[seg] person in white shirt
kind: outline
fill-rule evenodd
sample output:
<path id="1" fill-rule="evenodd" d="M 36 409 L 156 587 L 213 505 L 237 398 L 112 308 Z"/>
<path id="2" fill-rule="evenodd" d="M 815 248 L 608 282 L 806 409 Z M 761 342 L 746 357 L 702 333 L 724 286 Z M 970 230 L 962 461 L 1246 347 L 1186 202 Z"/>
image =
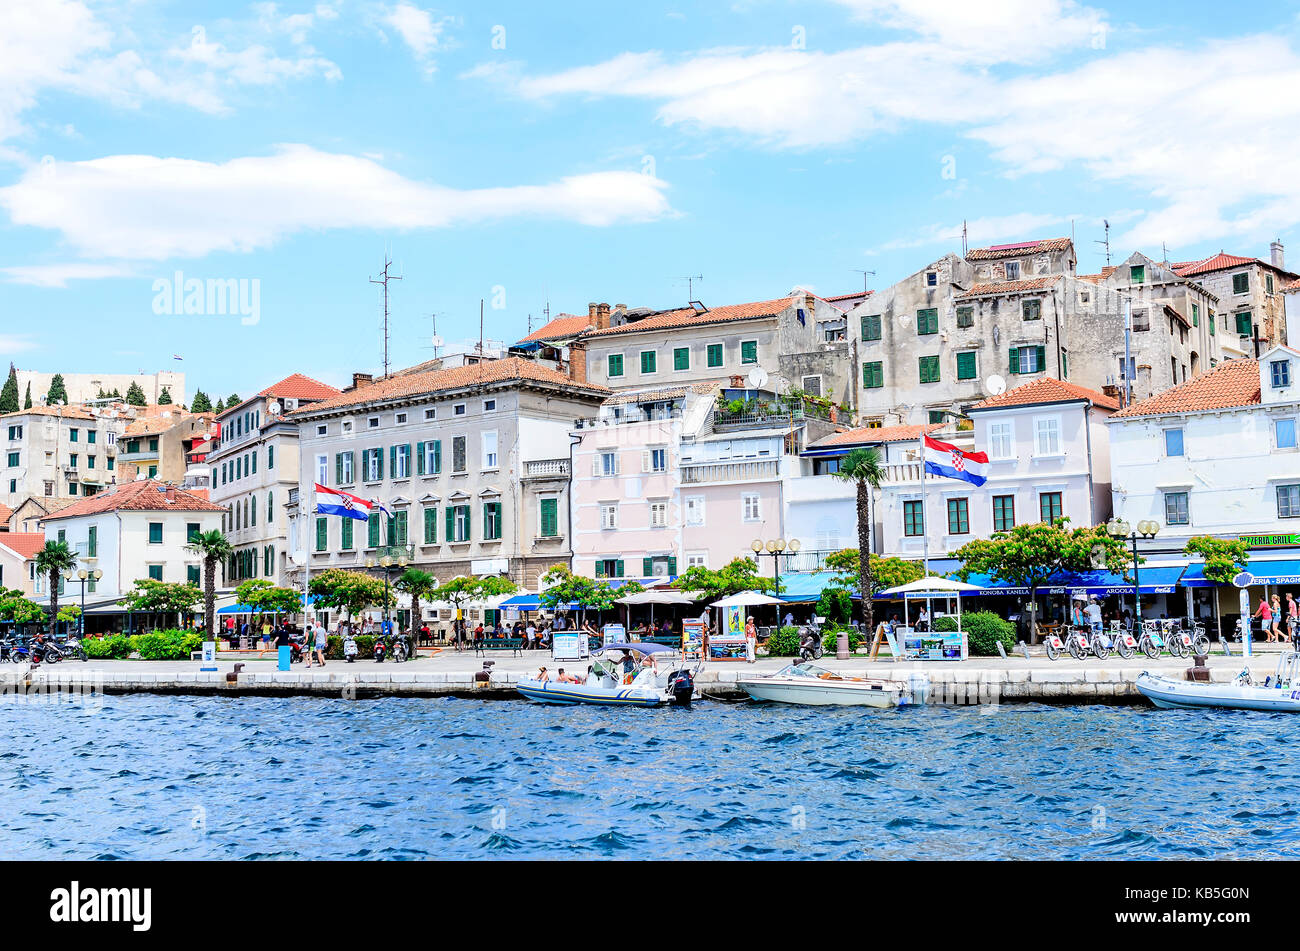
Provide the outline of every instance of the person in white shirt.
<path id="1" fill-rule="evenodd" d="M 1088 603 L 1085 609 L 1085 614 L 1091 627 L 1095 631 L 1100 631 L 1103 625 L 1102 618 L 1102 611 L 1095 595 L 1089 597 Z"/>

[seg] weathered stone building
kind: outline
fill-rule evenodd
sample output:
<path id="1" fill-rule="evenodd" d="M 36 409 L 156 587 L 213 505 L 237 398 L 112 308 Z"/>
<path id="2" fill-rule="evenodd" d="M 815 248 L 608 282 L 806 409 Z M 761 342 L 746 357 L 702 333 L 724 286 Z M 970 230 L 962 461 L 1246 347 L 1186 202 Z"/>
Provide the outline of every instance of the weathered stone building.
<path id="1" fill-rule="evenodd" d="M 1241 349 L 1253 356 L 1257 355 L 1256 338 L 1259 350 L 1287 342 L 1283 288 L 1299 276 L 1285 269 L 1283 244 L 1275 240 L 1270 247 L 1270 262 L 1223 253 L 1198 261 L 1177 263 L 1170 266 L 1178 275 L 1193 279 L 1218 298 L 1222 314 L 1228 325 L 1225 329 L 1240 338 Z"/>

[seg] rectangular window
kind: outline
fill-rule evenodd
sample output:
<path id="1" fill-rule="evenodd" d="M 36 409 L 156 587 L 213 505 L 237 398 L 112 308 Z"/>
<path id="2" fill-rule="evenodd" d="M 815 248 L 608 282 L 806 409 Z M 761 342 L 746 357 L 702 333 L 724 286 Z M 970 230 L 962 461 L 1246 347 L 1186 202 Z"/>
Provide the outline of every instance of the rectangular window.
<path id="1" fill-rule="evenodd" d="M 760 510 L 760 496 L 756 494 L 746 493 L 742 495 L 742 517 L 744 521 L 759 521 L 761 517 Z"/>
<path id="2" fill-rule="evenodd" d="M 866 388 L 879 388 L 883 387 L 883 361 L 866 362 L 863 366 L 863 386 Z"/>
<path id="3" fill-rule="evenodd" d="M 97 526 L 88 526 L 87 535 L 87 558 L 93 558 L 97 557 Z M 191 541 L 194 535 L 189 535 Z"/>
<path id="4" fill-rule="evenodd" d="M 452 441 L 453 443 L 453 472 L 460 473 L 467 471 L 467 461 L 466 436 L 454 436 Z"/>
<path id="5" fill-rule="evenodd" d="M 1040 493 L 1040 513 L 1041 521 L 1052 524 L 1063 515 L 1062 504 L 1062 494 L 1058 492 Z"/>
<path id="6" fill-rule="evenodd" d="M 649 350 L 651 351 L 642 351 L 640 355 L 640 372 L 643 374 L 652 374 L 656 372 L 656 365 L 657 351 Z"/>
<path id="7" fill-rule="evenodd" d="M 437 507 L 433 505 L 426 505 L 423 509 L 423 543 L 427 545 L 437 544 Z"/>
<path id="8" fill-rule="evenodd" d="M 622 578 L 624 575 L 624 563 L 622 559 L 601 559 L 596 562 L 596 577 Z"/>
<path id="9" fill-rule="evenodd" d="M 667 522 L 667 503 L 662 501 L 649 502 L 650 528 L 661 528 L 666 526 Z"/>
<path id="10" fill-rule="evenodd" d="M 921 384 L 940 382 L 940 371 L 939 358 L 936 354 L 935 356 L 923 356 L 918 358 L 919 380 Z"/>
<path id="11" fill-rule="evenodd" d="M 328 457 L 325 455 L 317 455 L 316 460 L 316 478 L 317 484 L 324 486 L 328 486 Z"/>
<path id="12" fill-rule="evenodd" d="M 492 501 L 483 503 L 483 540 L 499 540 L 502 536 L 502 503 L 498 501 Z"/>
<path id="13" fill-rule="evenodd" d="M 1275 360 L 1270 362 L 1271 386 L 1274 388 L 1284 388 L 1290 385 L 1289 373 L 1290 361 L 1284 359 L 1282 360 Z"/>
<path id="14" fill-rule="evenodd" d="M 409 443 L 390 447 L 390 459 L 391 479 L 406 479 L 411 477 L 411 458 L 412 448 Z"/>
<path id="15" fill-rule="evenodd" d="M 647 471 L 652 472 L 661 473 L 667 471 L 667 450 L 662 448 L 647 450 Z"/>
<path id="16" fill-rule="evenodd" d="M 1232 276 L 1233 294 L 1244 294 L 1249 292 L 1249 276 L 1248 272 L 1238 273 Z"/>
<path id="17" fill-rule="evenodd" d="M 758 345 L 757 341 L 741 341 L 741 364 L 756 364 L 758 361 Z"/>
<path id="18" fill-rule="evenodd" d="M 20 452 L 10 452 L 7 456 L 7 463 L 9 467 L 18 467 L 20 463 Z"/>
<path id="19" fill-rule="evenodd" d="M 674 348 L 674 370 L 682 371 L 690 369 L 690 349 L 687 347 Z"/>
<path id="20" fill-rule="evenodd" d="M 163 566 L 160 564 L 153 564 L 148 566 L 148 574 L 150 579 L 158 581 L 163 581 Z"/>
<path id="21" fill-rule="evenodd" d="M 163 544 L 163 522 L 150 522 L 148 525 L 148 532 L 149 544 Z"/>
<path id="22" fill-rule="evenodd" d="M 977 356 L 975 351 L 958 352 L 956 356 L 957 362 L 957 380 L 968 380 L 977 378 Z"/>
<path id="23" fill-rule="evenodd" d="M 340 532 L 340 549 L 343 551 L 349 551 L 353 550 L 354 544 L 354 532 L 355 520 L 348 518 L 341 519 Z"/>
<path id="24" fill-rule="evenodd" d="M 969 534 L 968 510 L 968 498 L 957 498 L 947 500 L 948 531 L 949 535 Z"/>
<path id="25" fill-rule="evenodd" d="M 908 537 L 921 537 L 924 533 L 924 514 L 921 501 L 905 501 L 903 505 L 904 525 L 904 535 Z"/>
<path id="26" fill-rule="evenodd" d="M 1277 490 L 1277 510 L 1279 518 L 1291 518 L 1300 517 L 1300 484 L 1291 484 L 1287 485 L 1278 485 Z"/>
<path id="27" fill-rule="evenodd" d="M 481 435 L 481 461 L 483 470 L 496 470 L 499 464 L 498 447 L 498 431 L 484 431 Z"/>
<path id="28" fill-rule="evenodd" d="M 1253 331 L 1251 311 L 1243 311 L 1235 314 L 1236 329 L 1239 336 L 1247 337 L 1252 335 Z"/>
<path id="29" fill-rule="evenodd" d="M 1015 525 L 1014 502 L 1014 496 L 1010 495 L 993 496 L 993 525 L 994 531 L 1008 531 Z"/>
<path id="30" fill-rule="evenodd" d="M 469 505 L 458 505 L 449 508 L 452 527 L 451 540 L 457 542 L 467 542 L 471 540 L 470 527 L 471 510 Z"/>
<path id="31" fill-rule="evenodd" d="M 1045 366 L 1045 348 L 1041 346 L 1028 345 L 1010 348 L 1009 369 L 1012 374 L 1030 374 L 1042 371 Z"/>
<path id="32" fill-rule="evenodd" d="M 601 507 L 601 528 L 604 530 L 610 530 L 617 529 L 618 525 L 618 508 L 617 504 L 603 504 Z"/>
<path id="33" fill-rule="evenodd" d="M 1013 424 L 1008 421 L 990 423 L 989 430 L 989 451 L 991 459 L 1014 459 Z"/>
<path id="34" fill-rule="evenodd" d="M 863 341 L 876 341 L 882 339 L 882 328 L 881 315 L 864 315 L 861 319 L 861 337 Z"/>
<path id="35" fill-rule="evenodd" d="M 1172 457 L 1184 455 L 1183 430 L 1179 428 L 1164 429 L 1165 445 L 1166 455 Z"/>
<path id="36" fill-rule="evenodd" d="M 618 474 L 617 453 L 611 451 L 609 452 L 601 452 L 597 461 L 597 468 L 595 474 L 598 476 L 614 476 Z"/>
<path id="37" fill-rule="evenodd" d="M 610 354 L 608 357 L 608 366 L 607 375 L 610 377 L 621 377 L 624 373 L 624 358 L 622 354 Z"/>
<path id="38" fill-rule="evenodd" d="M 685 521 L 688 526 L 703 526 L 705 523 L 705 498 L 702 496 L 692 496 L 685 499 Z"/>
<path id="39" fill-rule="evenodd" d="M 1265 274 L 1265 287 L 1266 293 L 1270 295 L 1274 293 L 1274 279 L 1272 274 Z"/>
<path id="40" fill-rule="evenodd" d="M 556 537 L 558 533 L 558 498 L 542 498 L 539 502 L 539 522 L 540 530 L 539 534 L 543 537 Z"/>
<path id="41" fill-rule="evenodd" d="M 1297 447 L 1296 419 L 1292 418 L 1279 419 L 1274 422 L 1275 444 L 1277 449 L 1293 449 Z"/>
<path id="42" fill-rule="evenodd" d="M 423 465 L 421 475 L 432 475 L 441 473 L 441 440 L 433 440 L 422 444 L 421 457 Z"/>
<path id="43" fill-rule="evenodd" d="M 710 368 L 721 367 L 724 361 L 723 344 L 711 344 L 707 346 L 707 366 Z"/>
<path id="44" fill-rule="evenodd" d="M 267 445 L 267 463 L 266 468 L 269 470 L 273 469 L 275 464 L 274 453 L 274 445 Z"/>
<path id="45" fill-rule="evenodd" d="M 1052 456 L 1061 454 L 1060 432 L 1060 420 L 1055 417 L 1039 417 L 1034 420 L 1035 444 L 1035 455 L 1042 456 Z"/>
<path id="46" fill-rule="evenodd" d="M 1017 261 L 1007 261 L 1004 267 L 1004 271 L 1006 280 L 1011 281 L 1019 280 L 1021 275 L 1021 262 Z"/>
<path id="47" fill-rule="evenodd" d="M 1195 303 L 1191 303 L 1191 314 L 1193 327 L 1199 326 L 1199 305 Z"/>
<path id="48" fill-rule="evenodd" d="M 74 443 L 78 441 L 78 436 L 79 430 L 76 428 L 70 428 L 69 433 L 69 441 Z"/>
<path id="49" fill-rule="evenodd" d="M 1145 282 L 1145 265 L 1135 265 L 1130 267 L 1130 284 L 1141 284 Z"/>
<path id="50" fill-rule="evenodd" d="M 186 571 L 187 583 L 197 586 L 200 584 L 200 569 L 198 565 L 187 565 Z M 90 590 L 94 591 L 93 586 Z"/>
<path id="51" fill-rule="evenodd" d="M 366 449 L 363 454 L 365 472 L 364 476 L 365 480 L 370 482 L 383 480 L 383 460 L 382 449 Z"/>
<path id="52" fill-rule="evenodd" d="M 74 468 L 78 467 L 78 455 L 74 453 L 75 454 L 70 454 L 70 466 Z"/>
<path id="53" fill-rule="evenodd" d="M 354 451 L 336 453 L 336 477 L 340 485 L 351 485 L 354 480 Z"/>
<path id="54" fill-rule="evenodd" d="M 956 326 L 959 328 L 969 328 L 974 326 L 974 308 L 970 306 L 956 307 Z"/>
<path id="55" fill-rule="evenodd" d="M 323 552 L 327 550 L 328 542 L 328 520 L 323 517 L 317 517 L 316 524 L 315 550 L 318 552 Z"/>
<path id="56" fill-rule="evenodd" d="M 367 545 L 370 549 L 379 547 L 380 543 L 382 527 L 381 522 L 382 515 L 377 511 L 372 511 L 369 516 L 367 528 Z"/>
<path id="57" fill-rule="evenodd" d="M 1209 332 L 1212 336 L 1216 334 L 1216 324 L 1215 315 L 1213 310 L 1207 310 L 1207 324 Z"/>
<path id="58" fill-rule="evenodd" d="M 1148 310 L 1144 307 L 1142 308 L 1133 307 L 1131 313 L 1132 330 L 1135 332 L 1145 332 L 1150 330 L 1150 318 Z"/>
<path id="59" fill-rule="evenodd" d="M 1041 308 L 1042 302 L 1038 299 L 1030 299 L 1022 301 L 1022 319 L 1026 321 L 1037 320 L 1041 319 Z"/>
<path id="60" fill-rule="evenodd" d="M 1188 492 L 1167 492 L 1165 498 L 1166 525 L 1189 525 Z"/>
<path id="61" fill-rule="evenodd" d="M 928 335 L 938 333 L 938 310 L 935 308 L 919 309 L 916 315 L 917 331 L 918 335 Z"/>

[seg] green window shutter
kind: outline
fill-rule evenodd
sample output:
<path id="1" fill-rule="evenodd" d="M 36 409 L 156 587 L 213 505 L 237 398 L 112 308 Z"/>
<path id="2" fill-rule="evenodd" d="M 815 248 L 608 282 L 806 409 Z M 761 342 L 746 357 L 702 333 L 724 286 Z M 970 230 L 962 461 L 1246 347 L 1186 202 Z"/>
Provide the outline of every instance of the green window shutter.
<path id="1" fill-rule="evenodd" d="M 615 566 L 615 577 L 622 578 L 624 577 L 624 561 L 621 559 L 617 559 Z"/>
<path id="2" fill-rule="evenodd" d="M 674 349 L 674 370 L 689 370 L 690 360 L 690 350 L 686 347 Z"/>
<path id="3" fill-rule="evenodd" d="M 368 547 L 373 548 L 377 548 L 380 543 L 380 514 L 377 512 L 372 512 L 368 518 L 367 533 Z"/>
<path id="4" fill-rule="evenodd" d="M 558 533 L 558 499 L 543 499 L 540 506 L 541 514 L 541 535 L 545 537 L 555 537 Z"/>
<path id="5" fill-rule="evenodd" d="M 641 370 L 641 374 L 648 374 L 656 372 L 656 351 L 643 351 L 640 356 Z"/>
<path id="6" fill-rule="evenodd" d="M 1062 379 L 1068 379 L 1068 356 L 1067 352 L 1063 351 L 1061 353 L 1061 373 Z"/>
<path id="7" fill-rule="evenodd" d="M 327 543 L 328 523 L 325 518 L 318 518 L 316 524 L 316 551 L 321 552 L 327 550 Z"/>
<path id="8" fill-rule="evenodd" d="M 343 458 L 342 453 L 336 453 L 335 460 L 336 485 L 343 485 Z"/>
<path id="9" fill-rule="evenodd" d="M 469 505 L 460 506 L 464 514 L 465 534 L 465 541 L 470 541 L 472 537 L 472 524 L 471 509 Z"/>
<path id="10" fill-rule="evenodd" d="M 384 455 L 381 447 L 372 450 L 375 454 L 376 463 L 378 471 L 378 479 L 382 480 L 384 477 Z"/>
<path id="11" fill-rule="evenodd" d="M 251 472 L 256 473 L 257 469 L 257 454 L 255 450 L 250 456 Z"/>
<path id="12" fill-rule="evenodd" d="M 928 335 L 938 333 L 938 312 L 936 308 L 919 309 L 916 316 L 917 324 L 917 333 L 920 335 Z"/>
<path id="13" fill-rule="evenodd" d="M 408 513 L 406 510 L 397 513 L 398 537 L 398 544 L 404 547 L 408 544 L 409 536 Z"/>
<path id="14" fill-rule="evenodd" d="M 412 454 L 413 446 L 409 443 L 405 445 L 406 459 L 406 471 L 407 477 L 410 477 L 413 469 Z"/>
<path id="15" fill-rule="evenodd" d="M 397 456 L 397 445 L 389 446 L 389 470 L 392 477 L 396 477 L 397 473 L 397 466 L 396 462 Z"/>
<path id="16" fill-rule="evenodd" d="M 643 557 L 643 566 L 642 577 L 649 577 L 653 576 L 653 560 L 648 557 Z"/>
<path id="17" fill-rule="evenodd" d="M 1246 293 L 1250 287 L 1247 273 L 1233 275 L 1233 294 L 1239 294 Z"/>
<path id="18" fill-rule="evenodd" d="M 492 509 L 492 503 L 484 503 L 482 512 L 483 522 L 483 539 L 488 540 L 493 539 L 493 529 L 491 521 Z"/>
<path id="19" fill-rule="evenodd" d="M 597 560 L 595 564 L 595 575 L 597 578 L 601 578 L 605 577 L 605 561 L 601 560 Z"/>
<path id="20" fill-rule="evenodd" d="M 707 364 L 709 368 L 722 367 L 724 360 L 724 356 L 723 345 L 719 344 L 710 344 L 707 348 Z"/>
<path id="21" fill-rule="evenodd" d="M 1009 373 L 1014 374 L 1019 374 L 1019 350 L 1015 347 L 1011 347 L 1009 351 Z"/>
<path id="22" fill-rule="evenodd" d="M 758 362 L 757 341 L 746 341 L 741 343 L 741 360 L 742 364 L 750 364 Z"/>
<path id="23" fill-rule="evenodd" d="M 1036 369 L 1040 372 L 1045 371 L 1045 346 L 1036 346 Z"/>
<path id="24" fill-rule="evenodd" d="M 352 550 L 353 546 L 354 532 L 354 520 L 350 518 L 343 518 L 341 525 L 341 550 L 347 551 Z"/>
<path id="25" fill-rule="evenodd" d="M 425 475 L 425 442 L 420 442 L 416 444 L 416 467 L 417 475 Z"/>
<path id="26" fill-rule="evenodd" d="M 437 511 L 436 506 L 426 506 L 423 511 L 424 527 L 424 544 L 436 544 L 436 533 Z"/>
<path id="27" fill-rule="evenodd" d="M 447 542 L 451 542 L 456 540 L 455 531 L 455 518 L 456 506 L 448 505 L 445 510 L 445 528 L 444 537 Z"/>
<path id="28" fill-rule="evenodd" d="M 608 358 L 608 368 L 607 375 L 610 377 L 618 377 L 623 375 L 623 356 L 620 354 L 611 354 Z"/>
<path id="29" fill-rule="evenodd" d="M 976 368 L 976 354 L 972 351 L 966 351 L 957 353 L 957 380 L 964 380 L 974 379 L 977 375 Z"/>
<path id="30" fill-rule="evenodd" d="M 436 474 L 441 472 L 441 440 L 434 440 L 434 473 Z"/>
<path id="31" fill-rule="evenodd" d="M 677 572 L 677 560 L 675 556 L 670 556 L 668 560 L 668 574 L 671 576 L 676 576 Z"/>

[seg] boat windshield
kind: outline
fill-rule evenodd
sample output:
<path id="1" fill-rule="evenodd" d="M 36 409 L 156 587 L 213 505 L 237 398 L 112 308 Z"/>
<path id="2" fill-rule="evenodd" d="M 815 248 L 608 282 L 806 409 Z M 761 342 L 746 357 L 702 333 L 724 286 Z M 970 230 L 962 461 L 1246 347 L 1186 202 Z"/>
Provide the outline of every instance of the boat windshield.
<path id="1" fill-rule="evenodd" d="M 797 677 L 821 679 L 838 679 L 839 675 L 829 670 L 810 663 L 790 664 L 778 671 L 774 676 L 781 677 Z"/>

